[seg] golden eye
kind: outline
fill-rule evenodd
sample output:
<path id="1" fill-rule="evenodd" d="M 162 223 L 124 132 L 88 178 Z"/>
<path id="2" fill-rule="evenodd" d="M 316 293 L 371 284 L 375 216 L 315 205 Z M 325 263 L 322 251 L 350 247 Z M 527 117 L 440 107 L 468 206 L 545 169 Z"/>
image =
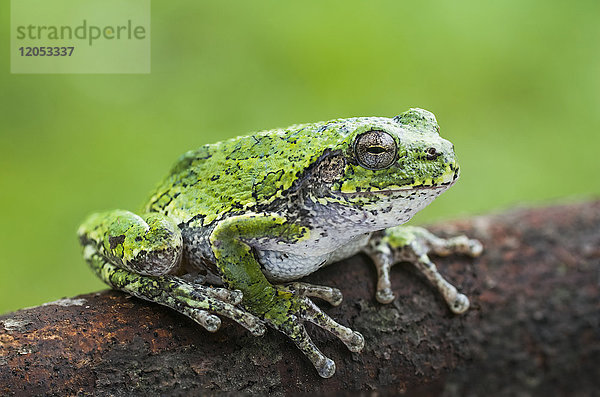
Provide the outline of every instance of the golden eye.
<path id="1" fill-rule="evenodd" d="M 377 170 L 387 168 L 394 162 L 397 152 L 397 146 L 395 141 L 391 135 L 383 131 L 378 130 L 374 130 L 365 133 L 358 136 L 355 142 L 354 149 L 356 157 L 361 165 L 365 168 L 373 170 Z"/>

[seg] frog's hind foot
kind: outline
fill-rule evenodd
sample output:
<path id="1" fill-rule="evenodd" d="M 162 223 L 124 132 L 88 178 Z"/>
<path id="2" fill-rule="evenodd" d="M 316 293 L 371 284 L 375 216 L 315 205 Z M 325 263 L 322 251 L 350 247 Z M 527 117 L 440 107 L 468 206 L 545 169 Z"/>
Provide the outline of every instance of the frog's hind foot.
<path id="1" fill-rule="evenodd" d="M 315 297 L 323 300 L 329 303 L 333 306 L 339 306 L 343 300 L 343 296 L 340 290 L 336 288 L 301 282 L 295 282 L 279 286 L 280 288 L 296 294 L 303 297 Z"/>
<path id="2" fill-rule="evenodd" d="M 251 332 L 254 336 L 261 336 L 266 330 L 264 323 L 255 316 L 235 306 L 241 302 L 242 298 L 242 293 L 238 290 L 231 291 L 224 288 L 217 288 L 190 283 L 175 277 L 170 278 L 167 289 L 170 291 L 170 295 L 176 302 L 175 306 L 166 305 L 184 314 L 203 326 L 209 331 L 214 332 L 218 330 L 222 321 L 213 313 L 227 317 L 233 320 Z"/>
<path id="3" fill-rule="evenodd" d="M 211 332 L 215 332 L 221 326 L 221 321 L 217 315 L 228 317 L 250 331 L 254 335 L 259 336 L 265 333 L 266 328 L 263 322 L 257 317 L 235 306 L 240 303 L 243 294 L 237 290 L 232 291 L 222 288 L 216 288 L 193 283 L 171 275 L 155 276 L 144 276 L 117 267 L 107 261 L 89 245 L 84 250 L 84 256 L 92 268 L 103 281 L 115 288 L 137 297 L 169 307 L 187 316 Z"/>

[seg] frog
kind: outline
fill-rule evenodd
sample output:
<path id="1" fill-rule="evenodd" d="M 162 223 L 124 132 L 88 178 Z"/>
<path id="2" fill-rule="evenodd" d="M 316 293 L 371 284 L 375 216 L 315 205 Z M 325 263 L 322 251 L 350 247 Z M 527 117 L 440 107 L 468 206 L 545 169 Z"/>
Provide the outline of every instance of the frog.
<path id="1" fill-rule="evenodd" d="M 210 332 L 218 331 L 222 317 L 229 318 L 259 337 L 270 327 L 286 335 L 308 359 L 322 378 L 330 378 L 336 371 L 335 362 L 322 353 L 304 327 L 307 321 L 333 334 L 352 352 L 358 353 L 365 347 L 363 334 L 334 320 L 313 301 L 317 298 L 337 307 L 342 301 L 342 291 L 337 288 L 301 282 L 303 277 L 323 267 L 363 252 L 371 258 L 377 270 L 376 300 L 385 305 L 395 299 L 389 271 L 395 263 L 410 262 L 442 296 L 452 313 L 461 314 L 469 308 L 469 299 L 441 275 L 429 255 L 465 254 L 476 258 L 482 251 L 481 243 L 464 235 L 446 238 L 437 237 L 423 228 L 403 225 L 458 180 L 459 170 L 453 144 L 440 136 L 438 123 L 433 113 L 419 108 L 412 108 L 394 117 L 352 117 L 267 130 L 203 146 L 182 155 L 139 212 L 112 210 L 90 214 L 77 231 L 84 259 L 99 278 L 113 288 L 172 309 L 188 317 Z"/>

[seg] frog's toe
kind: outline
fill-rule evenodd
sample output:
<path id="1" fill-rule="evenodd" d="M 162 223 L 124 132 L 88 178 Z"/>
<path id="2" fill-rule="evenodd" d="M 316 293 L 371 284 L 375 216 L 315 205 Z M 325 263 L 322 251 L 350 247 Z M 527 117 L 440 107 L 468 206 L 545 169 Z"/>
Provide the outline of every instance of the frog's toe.
<path id="1" fill-rule="evenodd" d="M 232 305 L 236 305 L 240 304 L 243 298 L 243 293 L 239 290 L 229 290 L 225 288 L 221 288 L 207 287 L 207 295 L 209 295 L 224 302 L 228 303 Z"/>
<path id="2" fill-rule="evenodd" d="M 339 289 L 332 287 L 311 284 L 300 282 L 294 282 L 281 287 L 284 289 L 303 297 L 315 297 L 324 300 L 334 306 L 338 306 L 343 301 L 343 294 Z"/>
<path id="3" fill-rule="evenodd" d="M 360 333 L 353 330 L 338 323 L 325 313 L 309 299 L 305 297 L 305 310 L 303 318 L 330 332 L 339 338 L 347 347 L 351 352 L 358 352 L 362 350 L 364 346 L 364 338 Z"/>
<path id="4" fill-rule="evenodd" d="M 435 238 L 437 242 L 431 244 L 431 251 L 439 255 L 443 256 L 455 253 L 466 255 L 473 257 L 477 257 L 482 254 L 483 248 L 482 243 L 475 239 L 470 239 L 466 236 L 462 235 L 446 239 Z"/>
<path id="5" fill-rule="evenodd" d="M 312 363 L 315 368 L 321 377 L 325 378 L 329 378 L 334 375 L 336 368 L 334 361 L 324 355 L 313 342 L 307 333 L 304 325 L 298 323 L 294 323 L 290 326 L 286 326 L 277 329 L 283 332 L 294 341 L 296 345 Z"/>
<path id="6" fill-rule="evenodd" d="M 239 290 L 231 290 L 224 288 L 215 287 L 209 286 L 197 286 L 202 289 L 202 293 L 208 296 L 212 297 L 221 301 L 232 305 L 236 305 L 240 304 L 243 298 L 243 293 Z"/>
<path id="7" fill-rule="evenodd" d="M 210 332 L 215 332 L 220 328 L 221 324 L 221 320 L 216 316 L 212 315 L 208 315 L 203 324 L 204 327 Z"/>
<path id="8" fill-rule="evenodd" d="M 241 303 L 243 298 L 243 292 L 239 290 L 235 290 L 231 291 L 227 290 L 229 293 L 229 298 L 227 302 L 233 305 L 237 305 Z"/>
<path id="9" fill-rule="evenodd" d="M 339 289 L 335 288 L 330 288 L 331 292 L 330 293 L 330 298 L 325 300 L 329 302 L 331 305 L 335 306 L 339 306 L 341 303 L 343 299 L 343 295 Z"/>
<path id="10" fill-rule="evenodd" d="M 255 323 L 250 326 L 246 326 L 244 325 L 246 329 L 247 329 L 251 332 L 253 336 L 261 336 L 265 333 L 267 328 L 263 322 L 257 318 L 255 318 L 256 323 Z"/>
<path id="11" fill-rule="evenodd" d="M 232 314 L 227 316 L 241 325 L 249 331 L 255 336 L 262 336 L 266 331 L 266 327 L 263 321 L 262 321 L 257 317 L 243 310 L 237 308 L 233 308 Z"/>
<path id="12" fill-rule="evenodd" d="M 376 294 L 376 298 L 379 303 L 386 304 L 391 303 L 395 298 L 395 296 L 391 289 L 392 288 L 382 288 L 384 289 L 379 289 Z"/>
<path id="13" fill-rule="evenodd" d="M 451 311 L 456 314 L 461 314 L 465 312 L 469 309 L 470 304 L 469 300 L 467 296 L 463 294 L 458 294 L 455 299 L 449 307 L 450 307 Z"/>
<path id="14" fill-rule="evenodd" d="M 352 336 L 349 340 L 347 344 L 348 349 L 353 352 L 361 352 L 364 347 L 364 338 L 362 334 L 356 331 L 354 331 Z"/>
<path id="15" fill-rule="evenodd" d="M 332 377 L 335 373 L 336 369 L 336 366 L 334 361 L 328 358 L 326 358 L 326 359 L 322 366 L 318 368 L 316 368 L 319 374 L 322 378 L 328 378 Z"/>
<path id="16" fill-rule="evenodd" d="M 468 255 L 472 256 L 473 257 L 477 257 L 481 255 L 483 251 L 483 247 L 482 243 L 478 240 L 474 239 L 470 239 L 468 245 Z"/>
<path id="17" fill-rule="evenodd" d="M 204 310 L 188 307 L 184 307 L 180 309 L 180 313 L 184 314 L 196 322 L 204 327 L 207 331 L 212 332 L 216 332 L 220 328 L 221 324 L 220 318 Z"/>

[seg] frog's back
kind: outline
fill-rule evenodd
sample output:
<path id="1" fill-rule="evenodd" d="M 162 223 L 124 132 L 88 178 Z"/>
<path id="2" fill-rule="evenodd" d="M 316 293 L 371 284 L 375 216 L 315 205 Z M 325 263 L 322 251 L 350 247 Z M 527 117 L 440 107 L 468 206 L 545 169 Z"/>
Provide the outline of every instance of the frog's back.
<path id="1" fill-rule="evenodd" d="M 324 148 L 335 146 L 340 135 L 324 133 L 325 122 L 292 126 L 286 129 L 266 131 L 204 146 L 196 150 L 185 153 L 177 162 L 169 174 L 161 183 L 154 192 L 146 206 L 146 211 L 164 213 L 179 223 L 185 223 L 193 219 L 196 226 L 206 226 L 224 214 L 237 211 L 243 212 L 253 207 L 258 203 L 269 203 L 279 197 L 290 187 L 302 172 L 323 153 Z"/>

